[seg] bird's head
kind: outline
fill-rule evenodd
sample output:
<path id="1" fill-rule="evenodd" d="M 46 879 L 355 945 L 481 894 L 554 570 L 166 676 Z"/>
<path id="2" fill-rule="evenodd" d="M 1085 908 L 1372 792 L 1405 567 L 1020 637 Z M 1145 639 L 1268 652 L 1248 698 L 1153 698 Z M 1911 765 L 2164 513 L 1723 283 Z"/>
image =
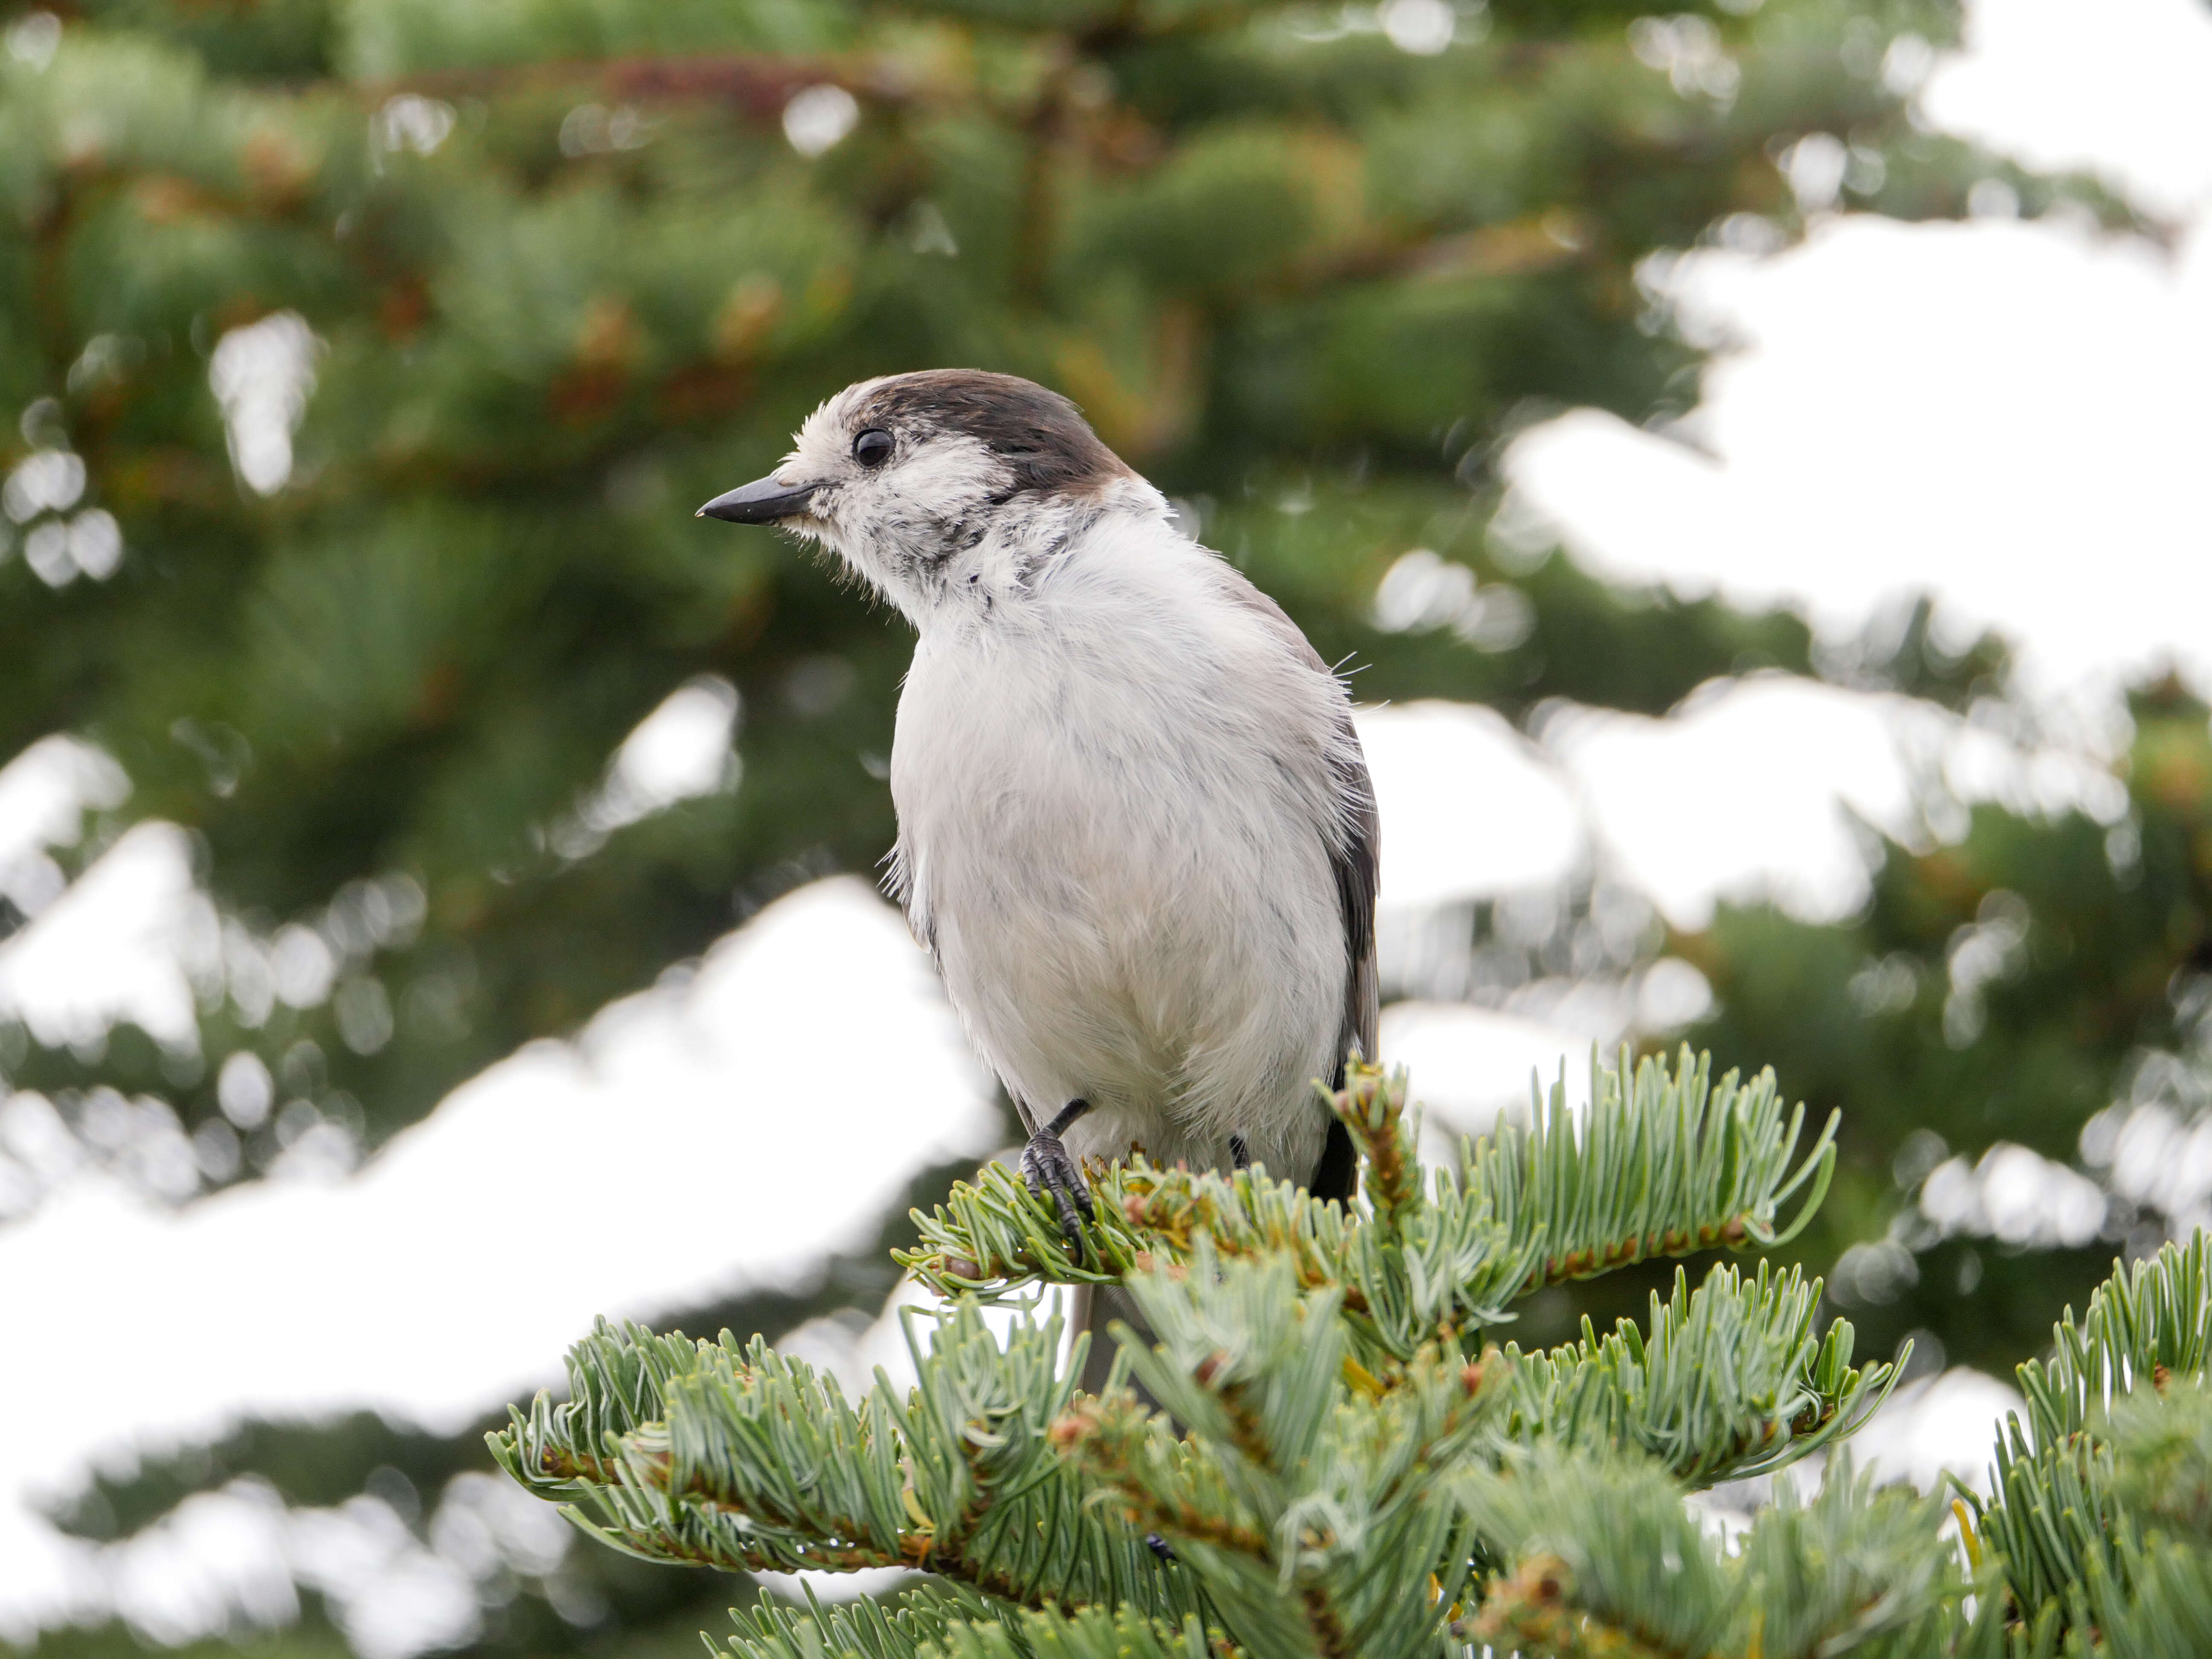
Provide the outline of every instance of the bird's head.
<path id="1" fill-rule="evenodd" d="M 1007 581 L 1018 582 L 1085 519 L 1117 507 L 1164 514 L 1163 501 L 1097 438 L 1069 399 L 1019 377 L 970 370 L 934 370 L 860 381 L 829 398 L 803 423 L 792 450 L 769 476 L 707 501 L 699 514 L 737 523 L 773 524 L 823 544 L 918 622 L 957 592 L 995 592 Z"/>

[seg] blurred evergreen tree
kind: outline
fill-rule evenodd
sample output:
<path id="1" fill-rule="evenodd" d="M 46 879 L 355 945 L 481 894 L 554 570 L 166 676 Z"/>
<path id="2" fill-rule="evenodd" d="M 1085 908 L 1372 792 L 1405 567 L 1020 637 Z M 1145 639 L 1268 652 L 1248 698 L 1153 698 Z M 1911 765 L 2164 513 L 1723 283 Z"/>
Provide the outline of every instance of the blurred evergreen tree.
<path id="1" fill-rule="evenodd" d="M 1777 158 L 1806 134 L 1832 134 L 1882 163 L 1846 175 L 1847 205 L 1909 218 L 1956 215 L 1977 180 L 2002 177 L 2033 214 L 2066 197 L 2120 224 L 2128 210 L 2086 183 L 2032 177 L 1911 124 L 1909 70 L 1958 27 L 1946 0 L 1747 0 L 1660 17 L 1613 0 L 1391 0 L 1379 9 L 1136 0 L 92 0 L 11 16 L 0 62 L 0 461 L 12 480 L 0 574 L 0 756 L 58 731 L 101 744 L 134 786 L 59 861 L 71 876 L 138 819 L 185 825 L 225 919 L 228 977 L 204 998 L 198 1058 L 124 1030 L 73 1049 L 0 1032 L 0 1064 L 16 1087 L 149 1091 L 220 1139 L 216 1076 L 241 1053 L 373 1146 L 528 1037 L 563 1031 L 813 873 L 871 870 L 892 836 L 882 769 L 906 638 L 795 550 L 694 522 L 694 503 L 765 468 L 816 400 L 859 376 L 947 363 L 1010 369 L 1063 388 L 1334 657 L 1363 662 L 1362 697 L 1480 700 L 1521 719 L 1554 698 L 1656 714 L 1716 675 L 1817 670 L 1800 620 L 1609 589 L 1561 558 L 1492 536 L 1494 456 L 1527 423 L 1574 403 L 1657 421 L 1693 402 L 1698 361 L 1638 288 L 1638 263 L 1661 249 L 1786 243 L 1802 224 Z M 1720 1010 L 1696 1036 L 1730 1062 L 1771 1060 L 1816 1109 L 1848 1105 L 1841 1172 L 1812 1260 L 1899 1224 L 1913 1253 L 1907 1138 L 1929 1123 L 1968 1156 L 2006 1136 L 2063 1157 L 2135 1050 L 2185 1044 L 2176 983 L 2201 956 L 2212 790 L 2202 709 L 2161 689 L 2139 708 L 2132 859 L 2099 827 L 1978 812 L 1964 842 L 1922 857 L 1892 848 L 1866 918 L 1826 930 L 1745 909 L 1674 945 L 1705 968 Z M 69 1519 L 89 1534 L 133 1530 L 183 1493 L 250 1468 L 313 1504 L 393 1469 L 425 1492 L 478 1455 L 352 1423 L 301 1440 L 256 1431 L 87 1494 Z M 567 1567 L 587 1589 L 494 1610 L 485 1647 L 685 1641 L 732 1589 L 595 1556 Z M 1961 1358 L 2018 1358 L 2048 1322 L 2048 1258 L 1992 1256 L 1974 1297 L 1948 1256 L 1862 1321 L 1880 1344 L 1921 1325 Z M 609 756 L 645 715 L 684 686 L 731 714 L 743 779 L 655 812 L 608 795 Z M 2026 953 L 1981 993 L 1978 1030 L 1943 1026 L 1948 949 L 2001 891 L 2027 907 Z M 2004 690 L 1999 647 L 1948 659 L 1925 643 L 1924 617 L 1851 672 L 1960 707 Z M 1480 585 L 1465 626 L 1378 627 L 1376 583 L 1413 546 L 1465 566 Z M 270 946 L 302 926 L 332 967 L 270 990 Z M 708 1314 L 772 1335 L 807 1309 L 776 1300 Z M 1911 1003 L 1850 990 L 1881 963 L 1911 971 Z M 273 1127 L 247 1134 L 234 1177 L 252 1179 L 278 1150 Z"/>

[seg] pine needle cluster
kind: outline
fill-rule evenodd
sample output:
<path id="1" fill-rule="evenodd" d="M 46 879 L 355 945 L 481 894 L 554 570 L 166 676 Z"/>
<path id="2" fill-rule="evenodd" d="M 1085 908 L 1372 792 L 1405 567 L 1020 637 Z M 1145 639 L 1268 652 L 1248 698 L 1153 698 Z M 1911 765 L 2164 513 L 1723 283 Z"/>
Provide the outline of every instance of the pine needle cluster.
<path id="1" fill-rule="evenodd" d="M 1821 1318 L 1820 1281 L 1769 1264 L 1714 1266 L 1693 1289 L 1684 1268 L 1647 1317 L 1540 1352 L 1503 1340 L 1516 1302 L 1548 1285 L 1649 1259 L 1784 1244 L 1817 1206 L 1834 1167 L 1833 1119 L 1805 1145 L 1804 1109 L 1784 1109 L 1772 1076 L 1718 1078 L 1686 1049 L 1677 1062 L 1594 1066 L 1591 1106 L 1577 1115 L 1556 1085 L 1527 1124 L 1462 1145 L 1451 1167 L 1422 1170 L 1403 1078 L 1360 1067 L 1330 1102 L 1360 1146 L 1363 1196 L 1339 1207 L 1255 1169 L 1224 1176 L 1130 1162 L 1091 1169 L 1098 1219 L 1072 1254 L 1051 1209 L 994 1164 L 925 1217 L 904 1267 L 945 1300 L 904 1316 L 918 1382 L 898 1388 L 881 1370 L 863 1397 L 759 1340 L 702 1341 L 605 1322 L 571 1352 L 566 1401 L 542 1395 L 491 1443 L 504 1468 L 607 1545 L 647 1559 L 754 1571 L 907 1567 L 917 1577 L 895 1597 L 798 1607 L 763 1598 L 712 1650 L 725 1659 L 1336 1659 L 1492 1654 L 1654 1659 L 1966 1659 L 2212 1652 L 2212 1300 L 2202 1237 L 2120 1273 L 2057 1328 L 2054 1357 L 2021 1369 L 2029 1414 L 2001 1437 L 1990 1500 L 1878 1486 L 1834 1449 L 1887 1397 L 1896 1366 L 1854 1364 L 1850 1324 Z M 1079 1389 L 1089 1336 L 1069 1341 L 1045 1286 L 1121 1285 L 1146 1327 L 1113 1326 L 1119 1354 L 1099 1394 Z M 1774 1482 L 1776 1499 L 1732 1539 L 1683 1500 L 1720 1482 L 1778 1473 L 1819 1453 L 1820 1476 Z"/>

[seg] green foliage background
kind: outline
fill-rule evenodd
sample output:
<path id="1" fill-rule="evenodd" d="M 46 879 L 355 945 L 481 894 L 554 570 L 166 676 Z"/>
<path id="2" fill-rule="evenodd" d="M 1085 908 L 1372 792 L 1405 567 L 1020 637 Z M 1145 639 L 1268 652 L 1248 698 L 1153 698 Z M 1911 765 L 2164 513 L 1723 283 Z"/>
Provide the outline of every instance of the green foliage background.
<path id="1" fill-rule="evenodd" d="M 112 576 L 50 587 L 21 553 L 0 562 L 0 756 L 60 730 L 103 744 L 135 786 L 64 860 L 72 873 L 138 818 L 185 825 L 223 912 L 258 933 L 323 915 L 349 883 L 404 871 L 428 897 L 422 927 L 355 965 L 396 1012 L 390 1041 L 356 1053 L 330 1008 L 206 1011 L 197 1064 L 126 1030 L 76 1052 L 0 1035 L 6 1078 L 64 1100 L 100 1083 L 164 1097 L 190 1127 L 215 1118 L 214 1066 L 245 1048 L 375 1145 L 527 1038 L 562 1032 L 808 876 L 872 869 L 892 836 L 882 766 L 907 637 L 793 548 L 692 519 L 695 502 L 765 469 L 814 401 L 860 375 L 946 363 L 1011 369 L 1062 387 L 1358 680 L 1362 699 L 1479 701 L 1523 721 L 1553 699 L 1658 714 L 1710 678 L 1765 669 L 1899 690 L 1956 708 L 2008 696 L 2003 641 L 1945 655 L 1920 611 L 1877 625 L 1844 667 L 1796 617 L 1621 591 L 1492 540 L 1493 460 L 1516 430 L 1574 404 L 1644 422 L 1694 403 L 1698 362 L 1638 287 L 1639 260 L 1705 240 L 1787 241 L 1803 228 L 1775 156 L 1804 133 L 1835 133 L 1886 164 L 1848 207 L 1910 219 L 1959 215 L 1974 182 L 2002 177 L 2033 215 L 2065 198 L 2127 232 L 2131 211 L 2084 180 L 2037 178 L 1915 127 L 1883 65 L 1899 36 L 1948 44 L 1959 19 L 1942 0 L 1766 0 L 1677 17 L 1671 75 L 1638 6 L 1606 0 L 1461 3 L 1448 51 L 1402 52 L 1364 10 L 1152 0 L 89 0 L 62 9 L 58 43 L 17 12 L 0 85 L 0 467 L 46 447 L 77 453 L 126 550 Z M 1954 1361 L 2008 1367 L 2106 1271 L 2113 1247 L 2033 1255 L 1930 1234 L 1910 1198 L 1936 1157 L 2014 1139 L 2062 1160 L 2153 1054 L 2189 1051 L 2212 902 L 2212 741 L 2194 696 L 2166 683 L 2136 694 L 2130 856 L 2100 824 L 1976 809 L 1964 838 L 1925 854 L 1887 848 L 1866 914 L 1834 927 L 1736 907 L 1697 937 L 1644 937 L 1705 972 L 1718 1010 L 1689 1037 L 1844 1120 L 1835 1191 L 1795 1254 L 1815 1269 L 1887 1233 L 1915 1265 L 1850 1309 L 1869 1355 L 1923 1331 Z M 92 1536 L 136 1531 L 190 1492 L 257 1470 L 299 1504 L 335 1502 L 395 1469 L 428 1498 L 482 1449 L 361 1419 L 313 1428 L 259 1425 L 82 1494 L 64 1518 Z M 610 750 L 674 687 L 704 674 L 738 689 L 743 783 L 564 853 L 544 833 L 601 778 Z M 489 1615 L 486 1651 L 690 1649 L 738 1588 L 586 1551 L 568 1564 L 601 1614 L 572 1624 L 537 1583 Z M 225 331 L 289 309 L 322 341 L 289 483 L 265 498 L 240 484 L 208 374 Z M 1419 544 L 1526 597 L 1534 626 L 1504 649 L 1374 626 L 1377 580 Z M 1972 1030 L 1946 1018 L 1948 949 L 2010 893 L 2026 940 Z M 1643 1306 L 1659 1269 L 1540 1297 L 1522 1328 L 1532 1346 Z M 782 131 L 793 96 L 826 85 L 851 94 L 858 125 L 811 159 Z M 763 1298 L 670 1322 L 775 1336 L 823 1301 Z M 891 1270 L 878 1249 L 847 1263 L 823 1298 L 879 1300 Z M 1758 810 L 1757 777 L 1704 780 L 1715 811 Z M 125 1651 L 113 1628 L 47 1637 L 55 1653 Z M 1589 895 L 1528 963 L 1560 971 Z M 336 1639 L 314 1616 L 274 1644 L 319 1653 Z M 1486 905 L 1461 917 L 1471 945 L 1500 939 Z"/>

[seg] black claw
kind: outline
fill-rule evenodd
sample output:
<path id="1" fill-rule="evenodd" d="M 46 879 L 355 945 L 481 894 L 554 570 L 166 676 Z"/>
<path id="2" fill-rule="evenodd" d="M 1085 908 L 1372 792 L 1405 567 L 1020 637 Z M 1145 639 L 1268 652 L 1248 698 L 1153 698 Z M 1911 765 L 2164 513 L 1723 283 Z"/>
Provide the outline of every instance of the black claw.
<path id="1" fill-rule="evenodd" d="M 1252 1162 L 1245 1137 L 1241 1133 L 1232 1133 L 1230 1138 L 1232 1170 L 1243 1170 L 1249 1168 Z"/>
<path id="2" fill-rule="evenodd" d="M 1079 1199 L 1082 1213 L 1090 1213 L 1091 1206 L 1079 1175 L 1059 1137 L 1042 1130 L 1033 1136 L 1024 1149 L 1020 1167 L 1030 1192 L 1042 1199 L 1048 1190 L 1059 1216 L 1064 1237 L 1071 1251 L 1081 1255 L 1081 1217 L 1079 1213 Z"/>
<path id="3" fill-rule="evenodd" d="M 1020 1163 L 1020 1171 L 1031 1194 L 1042 1198 L 1049 1190 L 1070 1253 L 1080 1260 L 1083 1255 L 1082 1223 L 1095 1218 L 1095 1209 L 1080 1171 L 1060 1138 L 1061 1133 L 1088 1109 L 1087 1103 L 1073 1100 L 1049 1123 L 1034 1133 L 1024 1148 Z"/>
<path id="4" fill-rule="evenodd" d="M 1155 1532 L 1146 1534 L 1143 1541 L 1147 1548 L 1164 1564 L 1173 1564 L 1178 1559 L 1172 1547 L 1162 1535 Z"/>

